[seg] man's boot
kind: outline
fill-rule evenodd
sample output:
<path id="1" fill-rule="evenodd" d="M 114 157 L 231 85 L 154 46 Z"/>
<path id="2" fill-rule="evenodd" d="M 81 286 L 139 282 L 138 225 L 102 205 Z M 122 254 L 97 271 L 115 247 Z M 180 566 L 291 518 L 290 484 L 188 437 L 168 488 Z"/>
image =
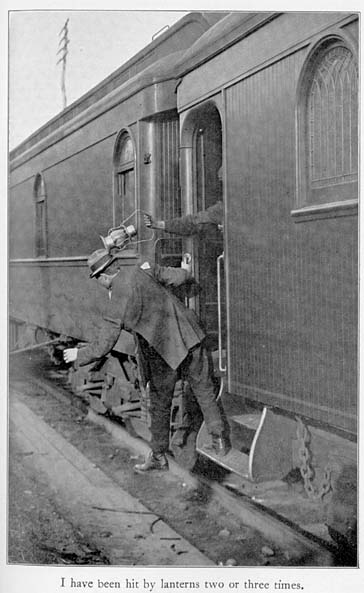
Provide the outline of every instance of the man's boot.
<path id="1" fill-rule="evenodd" d="M 148 455 L 144 463 L 135 465 L 134 470 L 138 473 L 143 473 L 149 471 L 156 470 L 163 471 L 168 470 L 168 461 L 164 453 L 154 453 L 152 450 Z"/>
<path id="2" fill-rule="evenodd" d="M 229 441 L 225 436 L 221 435 L 216 435 L 212 434 L 211 437 L 212 440 L 211 447 L 214 452 L 217 456 L 222 457 L 226 455 L 231 449 L 231 445 Z"/>

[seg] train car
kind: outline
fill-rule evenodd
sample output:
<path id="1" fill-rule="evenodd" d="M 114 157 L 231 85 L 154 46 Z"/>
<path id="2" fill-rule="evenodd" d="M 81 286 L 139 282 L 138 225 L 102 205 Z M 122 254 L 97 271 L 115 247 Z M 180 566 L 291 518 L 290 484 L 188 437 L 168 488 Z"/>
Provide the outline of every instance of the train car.
<path id="1" fill-rule="evenodd" d="M 197 304 L 201 317 L 218 329 L 220 370 L 225 374 L 226 387 L 222 401 L 228 418 L 234 447 L 224 463 L 238 473 L 256 481 L 280 478 L 299 467 L 310 499 L 323 498 L 330 488 L 342 489 L 341 503 L 355 508 L 357 404 L 357 224 L 358 190 L 358 15 L 343 13 L 233 13 L 221 20 L 184 53 L 178 96 L 181 143 L 182 208 L 190 213 L 216 202 L 216 170 L 223 163 L 224 243 L 217 251 L 215 265 L 205 264 L 202 245 L 187 246 L 195 255 L 197 277 L 205 287 L 206 301 Z"/>
<path id="2" fill-rule="evenodd" d="M 19 349 L 39 341 L 51 341 L 59 335 L 90 341 L 98 331 L 98 295 L 93 282 L 85 283 L 85 268 L 88 254 L 102 244 L 98 235 L 107 235 L 107 230 L 125 220 L 139 228 L 138 244 L 134 244 L 120 255 L 126 270 L 141 258 L 155 253 L 152 233 L 143 232 L 140 209 L 153 210 L 155 200 L 166 216 L 178 215 L 180 211 L 178 176 L 179 136 L 176 89 L 177 81 L 173 68 L 186 49 L 223 15 L 218 13 L 193 13 L 186 16 L 97 86 L 46 124 L 10 153 L 9 243 L 10 265 L 9 279 L 10 341 L 12 346 Z M 160 242 L 158 246 L 160 259 L 169 263 L 175 262 L 175 254 L 181 250 L 179 241 Z M 116 350 L 134 356 L 134 344 L 129 334 L 124 333 Z"/>
<path id="3" fill-rule="evenodd" d="M 357 326 L 358 92 L 358 15 L 344 12 L 300 13 L 232 13 L 189 14 L 147 49 L 11 152 L 10 213 L 10 285 L 11 337 L 17 349 L 38 339 L 51 340 L 61 335 L 67 339 L 88 341 L 97 329 L 97 289 L 85 278 L 86 253 L 95 249 L 98 236 L 121 222 L 131 222 L 138 228 L 138 240 L 119 254 L 126 270 L 148 255 L 167 265 L 178 265 L 184 252 L 191 253 L 199 291 L 188 300 L 206 327 L 220 379 L 220 397 L 233 450 L 221 459 L 204 449 L 205 426 L 199 432 L 195 450 L 249 482 L 266 483 L 299 473 L 308 499 L 326 518 L 333 538 L 356 542 Z M 104 366 L 72 377 L 78 389 L 88 392 L 91 404 L 102 413 L 107 410 L 122 417 L 140 434 L 148 435 L 148 393 L 141 389 L 133 341 L 125 333 Z M 208 208 L 220 199 L 224 205 L 223 232 L 210 229 L 210 236 L 186 237 L 152 232 L 142 225 L 142 210 L 164 219 Z M 196 436 L 184 424 L 184 408 L 188 393 L 177 394 L 172 420 L 172 448 L 181 463 L 193 464 Z M 222 166 L 222 185 L 216 175 Z"/>

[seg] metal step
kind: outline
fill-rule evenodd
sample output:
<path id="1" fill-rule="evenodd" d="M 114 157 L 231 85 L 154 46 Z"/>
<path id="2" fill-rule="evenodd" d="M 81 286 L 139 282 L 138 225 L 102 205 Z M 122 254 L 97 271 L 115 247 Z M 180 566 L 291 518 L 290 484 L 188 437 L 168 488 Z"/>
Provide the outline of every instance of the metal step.
<path id="1" fill-rule="evenodd" d="M 199 453 L 216 462 L 221 466 L 243 477 L 248 478 L 249 472 L 249 456 L 233 447 L 224 457 L 216 454 L 210 449 L 211 441 L 211 437 L 207 431 L 205 425 L 203 425 L 200 430 L 199 434 L 197 438 L 196 448 Z"/>
<path id="2" fill-rule="evenodd" d="M 259 414 L 246 414 L 230 416 L 229 420 L 234 422 L 251 430 L 252 430 L 256 431 L 259 425 L 259 424 L 261 417 L 261 413 L 257 413 Z"/>
<path id="3" fill-rule="evenodd" d="M 222 457 L 215 454 L 211 450 L 204 448 L 197 448 L 198 452 L 204 455 L 210 459 L 216 462 L 221 466 L 234 472 L 239 475 L 243 477 L 248 477 L 249 467 L 249 458 L 247 454 L 242 453 L 236 449 L 232 448 L 227 455 Z"/>
<path id="4" fill-rule="evenodd" d="M 242 414 L 229 416 L 228 417 L 230 428 L 230 436 L 232 444 L 235 448 L 244 453 L 249 455 L 261 418 L 261 414 Z"/>

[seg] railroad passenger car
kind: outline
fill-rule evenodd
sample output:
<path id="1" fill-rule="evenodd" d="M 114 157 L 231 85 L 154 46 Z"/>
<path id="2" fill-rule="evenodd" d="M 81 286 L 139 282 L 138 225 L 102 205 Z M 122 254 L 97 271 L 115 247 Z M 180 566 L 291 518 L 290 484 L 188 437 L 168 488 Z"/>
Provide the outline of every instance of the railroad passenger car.
<path id="1" fill-rule="evenodd" d="M 325 514 L 333 537 L 355 542 L 356 488 L 357 370 L 358 56 L 358 15 L 341 12 L 303 13 L 232 13 L 189 14 L 115 73 L 26 140 L 10 154 L 10 294 L 11 336 L 15 348 L 62 335 L 65 340 L 89 341 L 97 330 L 98 288 L 87 279 L 86 254 L 98 247 L 98 235 L 124 221 L 132 222 L 138 229 L 138 239 L 119 254 L 126 271 L 147 255 L 166 265 L 179 265 L 182 253 L 191 252 L 200 291 L 189 299 L 207 329 L 216 362 L 216 374 L 221 378 L 219 395 L 233 449 L 225 458 L 214 458 L 204 447 L 204 425 L 197 438 L 196 450 L 249 482 L 266 483 L 300 472 L 308 499 Z M 111 411 L 147 437 L 148 393 L 141 389 L 132 338 L 125 332 L 105 365 L 73 375 L 75 386 L 89 394 L 91 404 L 100 412 Z M 142 225 L 142 210 L 164 219 L 204 209 L 223 199 L 224 231 L 212 230 L 209 235 L 188 238 L 151 232 Z M 184 409 L 189 393 L 180 388 L 172 418 L 172 448 L 181 463 L 193 464 L 196 435 L 186 427 Z M 223 166 L 223 184 L 217 180 L 217 170 Z"/>
<path id="2" fill-rule="evenodd" d="M 180 213 L 178 179 L 178 155 L 179 137 L 174 66 L 178 57 L 221 16 L 211 13 L 205 15 L 196 13 L 185 17 L 105 80 L 40 129 L 11 153 L 11 173 L 9 211 L 10 293 L 11 341 L 20 348 L 30 342 L 61 334 L 79 339 L 91 339 L 97 331 L 98 316 L 93 314 L 97 306 L 97 292 L 93 282 L 85 283 L 85 267 L 88 254 L 99 246 L 99 234 L 106 235 L 109 228 L 128 218 L 139 230 L 139 238 L 143 239 L 143 226 L 140 222 L 140 208 L 152 209 L 151 202 L 157 198 L 165 215 L 173 216 Z M 153 243 L 146 240 L 138 250 L 132 248 L 121 255 L 126 269 L 135 263 L 142 254 L 152 255 Z M 134 345 L 128 334 L 124 334 L 120 346 L 122 352 L 134 353 Z M 172 258 L 176 242 L 171 242 L 159 251 L 168 248 Z"/>
<path id="3" fill-rule="evenodd" d="M 229 419 L 234 448 L 225 464 L 255 480 L 272 480 L 300 467 L 309 498 L 323 497 L 334 481 L 355 484 L 353 465 L 356 459 L 357 385 L 357 283 L 358 113 L 357 15 L 342 13 L 232 13 L 220 21 L 185 52 L 178 93 L 183 208 L 190 211 L 209 205 L 216 199 L 210 179 L 221 161 L 224 169 L 223 196 L 225 209 L 224 251 L 216 263 L 219 298 L 216 316 L 226 320 L 226 335 L 220 323 L 220 364 L 226 372 L 226 389 L 223 396 L 224 409 Z M 355 504 L 355 499 L 347 486 L 343 504 Z M 206 303 L 201 303 L 199 312 L 206 315 Z"/>

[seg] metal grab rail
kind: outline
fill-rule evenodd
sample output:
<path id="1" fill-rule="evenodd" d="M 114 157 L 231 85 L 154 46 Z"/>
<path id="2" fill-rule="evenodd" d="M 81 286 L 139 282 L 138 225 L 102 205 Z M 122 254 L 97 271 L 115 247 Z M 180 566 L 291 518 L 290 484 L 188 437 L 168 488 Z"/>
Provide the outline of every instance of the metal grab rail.
<path id="1" fill-rule="evenodd" d="M 226 372 L 226 367 L 227 366 L 223 367 L 222 362 L 222 321 L 221 298 L 221 262 L 224 261 L 224 253 L 217 257 L 217 286 L 218 308 L 218 343 L 219 365 L 219 372 Z"/>

